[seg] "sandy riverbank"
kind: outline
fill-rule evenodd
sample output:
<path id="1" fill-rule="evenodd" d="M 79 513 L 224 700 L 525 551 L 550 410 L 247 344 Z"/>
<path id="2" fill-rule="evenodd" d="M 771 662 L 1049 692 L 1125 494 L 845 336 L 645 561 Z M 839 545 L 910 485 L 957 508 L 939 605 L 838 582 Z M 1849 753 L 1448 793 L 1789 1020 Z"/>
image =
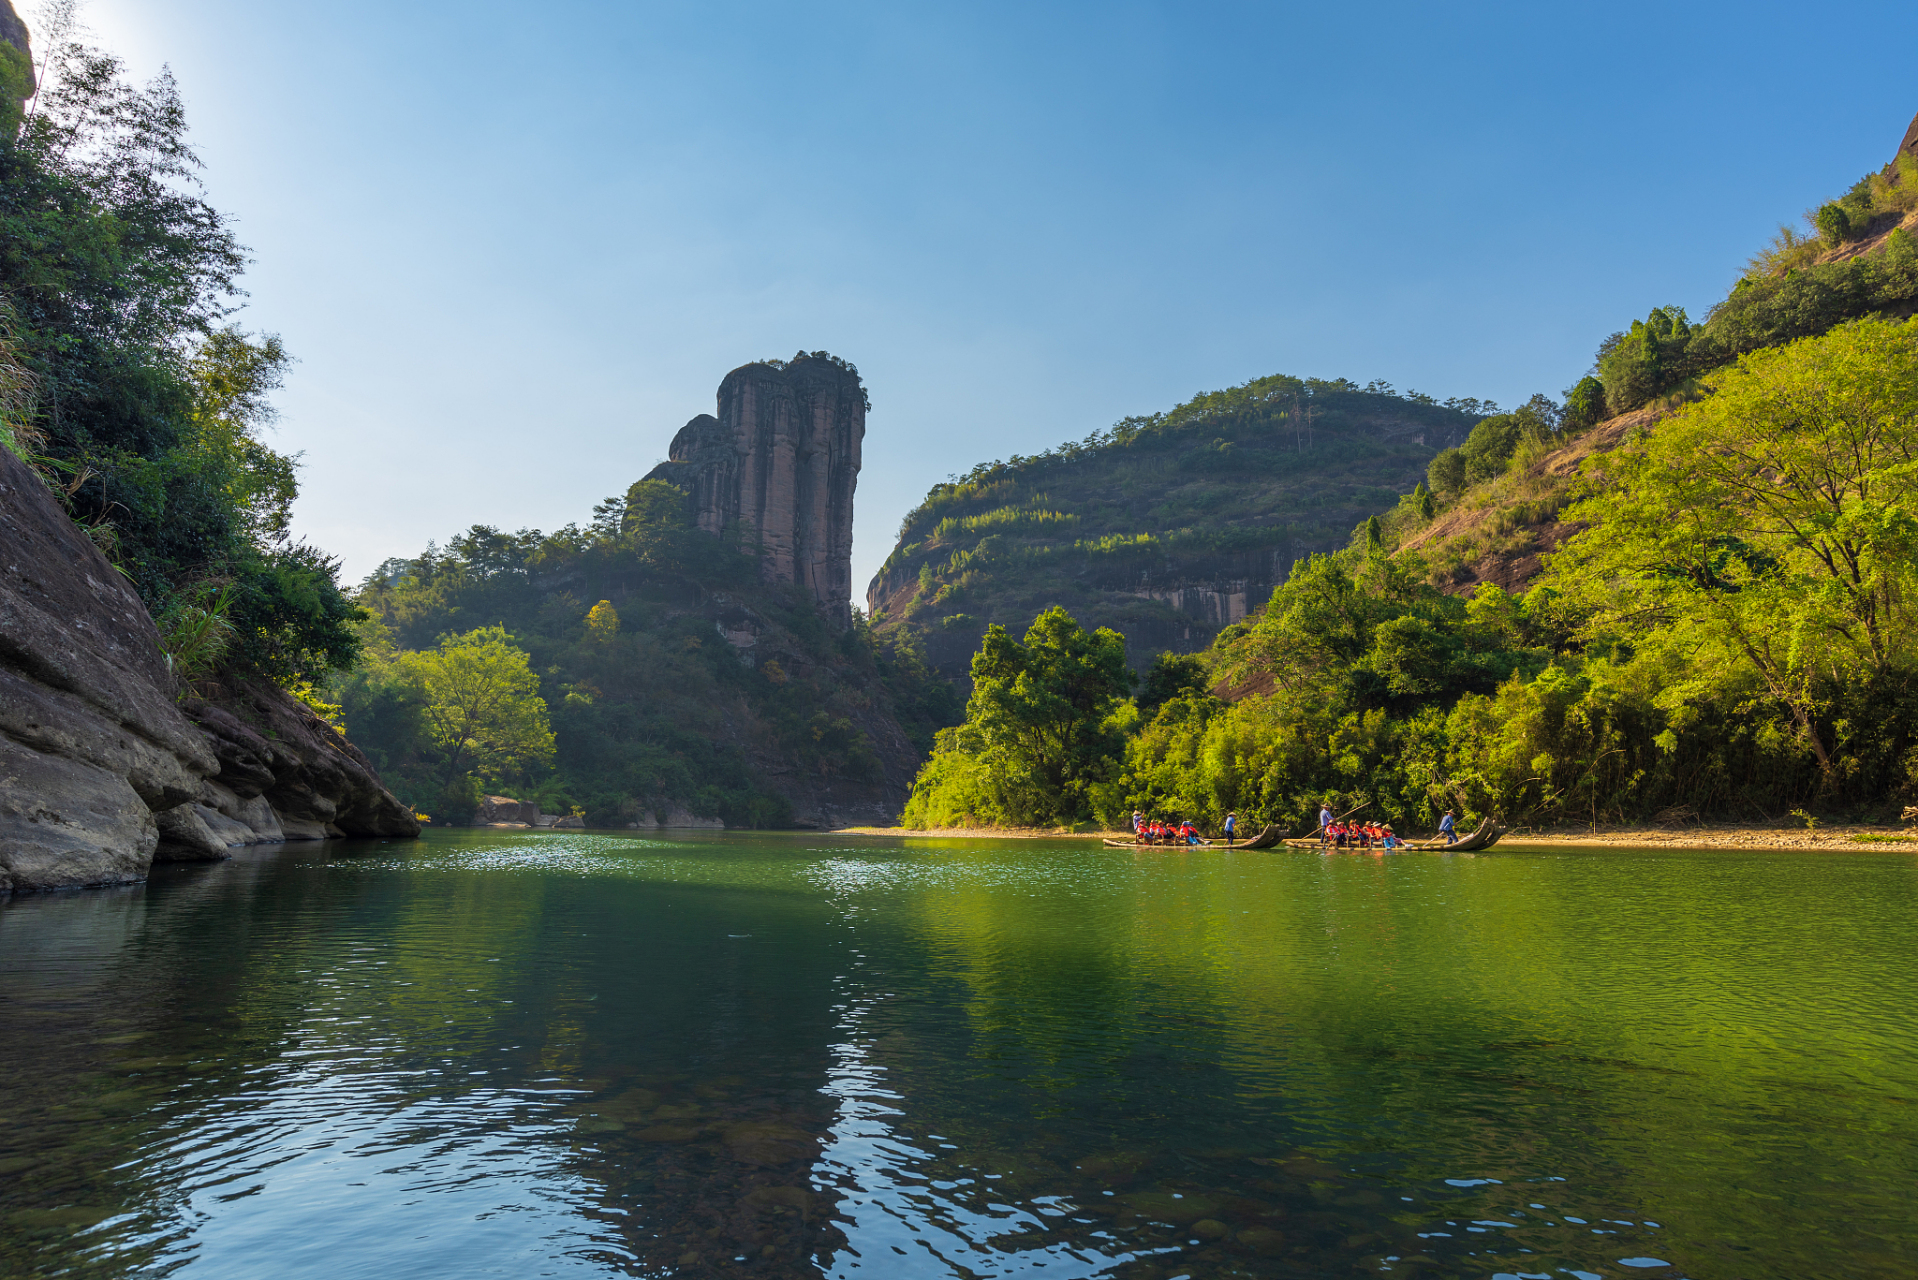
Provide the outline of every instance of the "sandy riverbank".
<path id="1" fill-rule="evenodd" d="M 1632 826 L 1603 826 L 1586 829 L 1512 830 L 1502 838 L 1502 844 L 1533 846 L 1734 849 L 1847 850 L 1918 851 L 1918 833 L 1911 828 L 1877 825 L 1836 825 L 1808 830 L 1799 825 L 1753 823 L 1658 827 Z"/>
<path id="2" fill-rule="evenodd" d="M 1809 831 L 1798 825 L 1754 824 L 1711 824 L 1692 826 L 1603 826 L 1587 828 L 1513 829 L 1502 838 L 1502 845 L 1529 847 L 1739 849 L 1854 851 L 1869 850 L 1918 852 L 1918 830 L 1903 827 L 1860 825 L 1822 826 Z M 1078 831 L 1062 828 L 949 828 L 917 829 L 849 826 L 834 833 L 917 838 L 1068 839 L 1130 838 L 1125 831 Z"/>

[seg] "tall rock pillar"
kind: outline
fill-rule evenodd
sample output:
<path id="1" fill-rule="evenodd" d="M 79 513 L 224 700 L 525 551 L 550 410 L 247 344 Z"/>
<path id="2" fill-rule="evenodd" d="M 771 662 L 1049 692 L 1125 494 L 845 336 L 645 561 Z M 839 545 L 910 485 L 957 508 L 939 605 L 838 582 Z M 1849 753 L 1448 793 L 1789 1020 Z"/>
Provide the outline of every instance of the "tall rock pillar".
<path id="1" fill-rule="evenodd" d="M 716 533 L 736 523 L 744 546 L 758 549 L 763 579 L 805 586 L 839 627 L 850 624 L 851 592 L 850 564 L 854 493 L 860 462 L 868 400 L 855 367 L 822 353 L 796 356 L 790 363 L 749 363 L 729 373 L 719 386 L 717 416 L 699 415 L 674 436 L 668 461 L 646 477 L 670 481 L 688 491 L 698 527 Z"/>

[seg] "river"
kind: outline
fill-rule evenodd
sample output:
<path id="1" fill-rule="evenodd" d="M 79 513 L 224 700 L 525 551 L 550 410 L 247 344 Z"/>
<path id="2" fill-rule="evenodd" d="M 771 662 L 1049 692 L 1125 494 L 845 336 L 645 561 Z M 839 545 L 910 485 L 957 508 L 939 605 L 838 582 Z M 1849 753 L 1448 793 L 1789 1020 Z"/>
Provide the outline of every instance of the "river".
<path id="1" fill-rule="evenodd" d="M 1907 1277 L 1918 1273 L 1918 860 L 1908 855 L 1496 850 L 1479 856 L 1113 851 L 1085 841 L 912 840 L 783 834 L 635 838 L 628 834 L 435 831 L 421 842 L 332 842 L 249 851 L 224 864 L 162 867 L 144 887 L 12 899 L 0 905 L 0 1275 L 261 1280 L 507 1276 L 1172 1277 Z"/>

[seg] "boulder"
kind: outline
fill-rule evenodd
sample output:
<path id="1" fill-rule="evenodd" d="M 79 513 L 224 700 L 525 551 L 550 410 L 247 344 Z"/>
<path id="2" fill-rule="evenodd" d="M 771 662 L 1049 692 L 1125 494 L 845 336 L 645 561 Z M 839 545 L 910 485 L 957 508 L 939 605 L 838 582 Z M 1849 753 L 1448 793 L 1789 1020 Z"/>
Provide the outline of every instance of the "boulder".
<path id="1" fill-rule="evenodd" d="M 195 861 L 218 860 L 231 856 L 229 843 L 206 822 L 199 804 L 191 802 L 154 814 L 160 838 L 154 856 L 154 861 Z"/>
<path id="2" fill-rule="evenodd" d="M 657 825 L 663 828 L 704 829 L 724 829 L 724 823 L 721 819 L 714 817 L 697 817 L 684 807 L 672 806 L 660 812 Z"/>
<path id="3" fill-rule="evenodd" d="M 527 826 L 534 825 L 539 813 L 538 802 L 523 802 L 510 797 L 489 795 L 484 797 L 474 819 L 475 825 L 496 825 Z"/>
<path id="4" fill-rule="evenodd" d="M 122 775 L 75 758 L 31 749 L 0 735 L 0 892 L 119 883 L 143 879 L 159 839 L 153 812 Z"/>
<path id="5" fill-rule="evenodd" d="M 210 780 L 203 784 L 200 806 L 214 810 L 236 828 L 249 833 L 246 838 L 237 842 L 243 844 L 279 842 L 284 839 L 283 830 L 270 802 L 261 793 L 244 798 L 218 781 Z"/>
<path id="6" fill-rule="evenodd" d="M 143 878 L 161 836 L 153 814 L 192 801 L 218 765 L 211 748 L 173 701 L 171 679 L 153 623 L 130 584 L 70 521 L 39 476 L 5 449 L 0 449 L 0 891 L 128 882 Z"/>
<path id="7" fill-rule="evenodd" d="M 582 829 L 586 826 L 582 817 L 568 816 L 557 818 L 553 825 L 554 829 Z"/>

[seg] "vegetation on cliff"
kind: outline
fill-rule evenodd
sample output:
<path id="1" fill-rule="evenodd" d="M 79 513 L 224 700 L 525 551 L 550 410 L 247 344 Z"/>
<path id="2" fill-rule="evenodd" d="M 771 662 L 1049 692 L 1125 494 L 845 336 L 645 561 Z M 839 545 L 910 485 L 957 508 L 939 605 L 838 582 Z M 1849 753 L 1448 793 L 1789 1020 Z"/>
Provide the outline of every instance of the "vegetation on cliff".
<path id="1" fill-rule="evenodd" d="M 348 731 L 399 794 L 443 822 L 468 818 L 482 789 L 505 790 L 560 814 L 579 808 L 592 825 L 627 825 L 671 806 L 743 826 L 791 826 L 795 794 L 819 786 L 895 801 L 918 755 L 894 724 L 926 750 L 935 728 L 957 718 L 957 696 L 924 666 L 908 640 L 877 642 L 859 618 L 850 630 L 834 631 L 805 589 L 762 583 L 757 562 L 730 541 L 692 526 L 682 492 L 660 481 L 642 481 L 597 506 L 589 525 L 509 534 L 480 525 L 414 558 L 390 560 L 365 581 L 356 599 L 369 613 L 365 664 L 334 685 Z M 483 655 L 494 667 L 525 672 L 525 679 L 502 680 L 491 718 L 461 706 L 444 667 Z"/>
<path id="2" fill-rule="evenodd" d="M 142 89 L 126 83 L 118 60 L 55 32 L 39 78 L 40 91 L 0 135 L 0 300 L 7 358 L 0 361 L 1 443 L 40 469 L 80 525 L 131 581 L 175 648 L 201 675 L 219 669 L 299 684 L 353 661 L 352 606 L 336 587 L 333 560 L 289 535 L 289 508 L 296 493 L 295 462 L 260 439 L 273 414 L 267 400 L 290 360 L 277 338 L 252 336 L 229 324 L 246 258 L 225 217 L 200 198 L 182 104 L 168 74 Z M 19 80 L 14 58 L 0 79 Z"/>
<path id="3" fill-rule="evenodd" d="M 898 542 L 868 594 L 875 626 L 885 634 L 914 633 L 942 671 L 963 677 L 967 655 L 992 624 L 1021 625 L 1046 606 L 1063 605 L 1087 625 L 1115 627 L 1127 634 L 1136 664 L 1158 649 L 1198 649 L 1256 598 L 1232 599 L 1271 588 L 1294 558 L 1340 545 L 1354 522 L 1393 502 L 1422 473 L 1438 447 L 1463 439 L 1476 420 L 1497 407 L 1476 401 L 1440 402 L 1390 387 L 1274 376 L 1197 397 L 1165 413 L 1133 418 L 1038 455 L 984 464 L 933 489 L 901 525 Z"/>

